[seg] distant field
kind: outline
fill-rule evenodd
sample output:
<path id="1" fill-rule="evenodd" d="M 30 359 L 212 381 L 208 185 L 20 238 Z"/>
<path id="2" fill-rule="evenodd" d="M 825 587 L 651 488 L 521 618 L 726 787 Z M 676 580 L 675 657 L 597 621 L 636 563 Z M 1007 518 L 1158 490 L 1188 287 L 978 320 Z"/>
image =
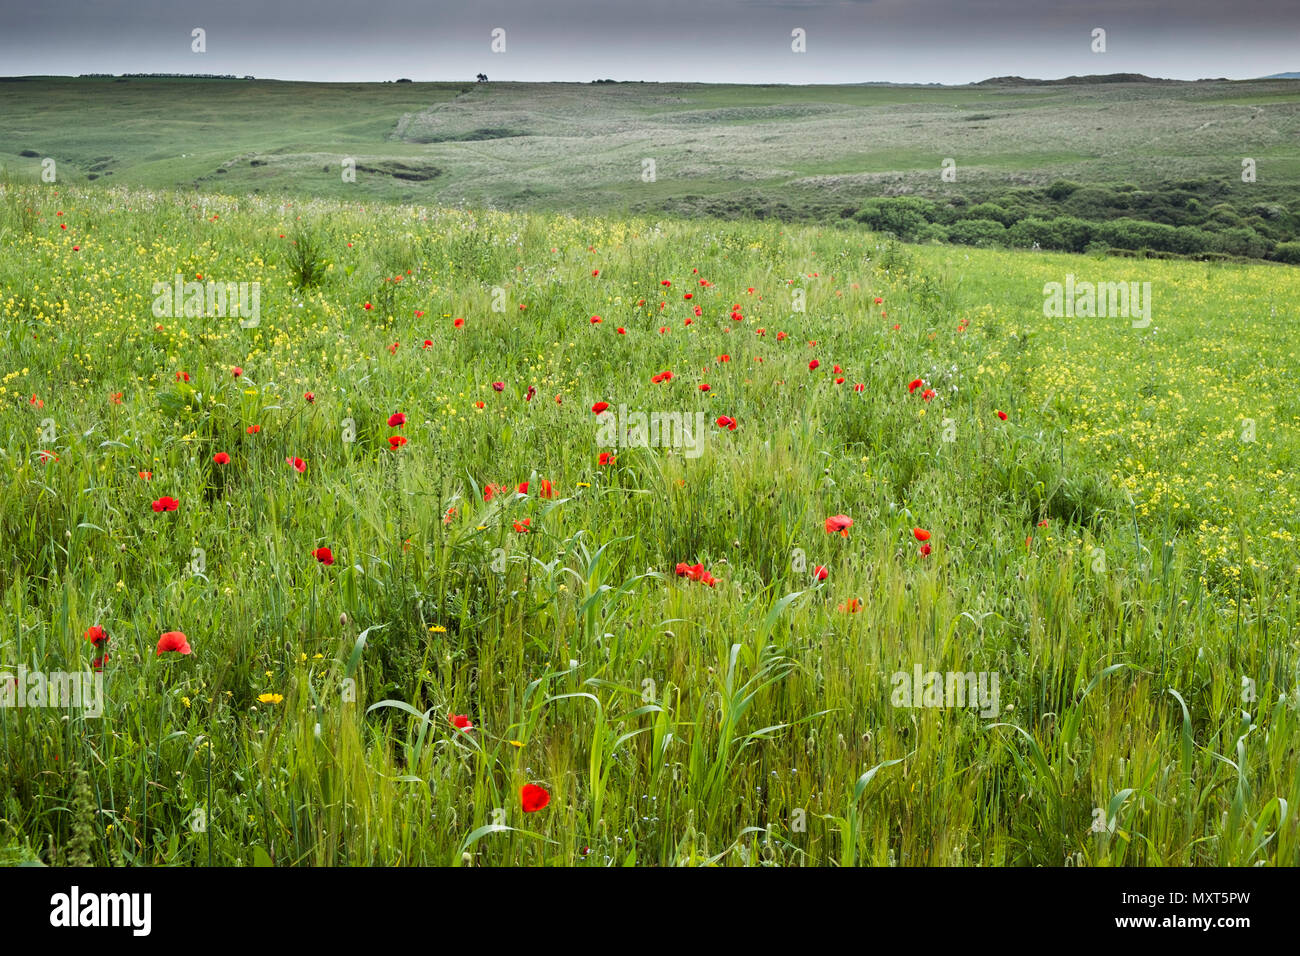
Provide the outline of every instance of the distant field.
<path id="1" fill-rule="evenodd" d="M 1143 189 L 1176 180 L 1218 179 L 1229 185 L 1228 202 L 1294 201 L 1300 178 L 1300 84 L 1294 81 L 1109 83 L 1057 85 L 735 87 L 688 84 L 313 84 L 267 81 L 37 78 L 0 82 L 0 163 L 17 179 L 36 179 L 43 156 L 57 160 L 61 182 L 105 180 L 122 185 L 416 202 L 523 210 L 777 215 L 782 218 L 819 219 L 851 213 L 872 196 L 911 194 L 977 200 L 1062 179 L 1086 183 L 1129 183 Z M 1240 182 L 1242 157 L 1258 161 L 1258 182 Z M 343 183 L 340 162 L 354 157 L 359 168 L 355 183 Z M 940 181 L 942 159 L 957 163 L 956 183 Z M 655 182 L 642 181 L 644 159 L 655 161 Z"/>

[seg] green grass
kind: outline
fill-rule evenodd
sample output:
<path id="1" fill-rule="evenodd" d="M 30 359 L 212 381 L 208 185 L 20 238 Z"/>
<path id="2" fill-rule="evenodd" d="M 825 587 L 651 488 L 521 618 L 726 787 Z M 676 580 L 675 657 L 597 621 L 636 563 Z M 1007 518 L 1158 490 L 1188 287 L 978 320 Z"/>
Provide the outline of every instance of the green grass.
<path id="1" fill-rule="evenodd" d="M 1241 201 L 1291 201 L 1300 182 L 1293 143 L 1300 132 L 1300 84 L 1290 81 L 922 87 L 836 86 L 740 86 L 662 83 L 580 84 L 491 83 L 327 84 L 243 80 L 30 78 L 0 81 L 0 162 L 14 178 L 36 181 L 43 156 L 57 160 L 61 183 L 97 181 L 151 188 L 192 188 L 211 193 L 279 195 L 564 211 L 650 214 L 682 209 L 681 197 L 786 205 L 784 218 L 829 220 L 871 197 L 904 193 L 977 201 L 1064 178 L 1099 184 L 1129 181 L 1147 189 L 1176 179 L 1237 179 L 1242 155 L 1260 161 L 1260 181 L 1242 190 Z M 379 167 L 390 161 L 428 164 L 441 173 L 415 184 L 380 171 L 343 183 L 339 161 L 350 156 Z M 960 170 L 956 184 L 940 181 L 940 162 L 953 157 Z M 653 186 L 641 180 L 642 158 L 656 159 L 658 180 Z M 800 180 L 829 173 L 849 178 L 807 189 Z M 477 140 L 484 129 L 518 134 Z"/>
<path id="2" fill-rule="evenodd" d="M 0 859 L 132 864 L 1035 865 L 1295 865 L 1298 861 L 1296 460 L 1300 410 L 1286 379 L 1298 362 L 1300 271 L 1275 266 L 1108 259 L 889 243 L 855 228 L 512 213 L 9 184 L 0 197 L 0 476 L 0 670 L 88 668 L 87 626 L 109 632 L 105 715 L 0 706 Z M 1044 318 L 1041 287 L 1066 277 L 1152 282 L 1154 320 Z M 708 437 L 698 458 L 679 448 L 601 448 L 595 401 L 647 411 L 704 412 Z M 153 286 L 176 275 L 261 283 L 260 326 L 218 316 L 155 317 Z M 893 705 L 893 674 L 923 671 L 996 672 L 1000 712 Z M 518 793 L 529 782 L 550 791 L 550 806 L 525 815 Z M 161 632 L 185 632 L 193 654 L 154 653 Z M 677 563 L 703 563 L 716 587 L 675 574 Z M 823 527 L 837 513 L 854 519 L 846 538 Z M 446 715 L 468 714 L 476 729 L 455 731 Z M 164 494 L 181 502 L 171 513 L 150 508 Z M 933 533 L 923 556 L 912 529 Z"/>

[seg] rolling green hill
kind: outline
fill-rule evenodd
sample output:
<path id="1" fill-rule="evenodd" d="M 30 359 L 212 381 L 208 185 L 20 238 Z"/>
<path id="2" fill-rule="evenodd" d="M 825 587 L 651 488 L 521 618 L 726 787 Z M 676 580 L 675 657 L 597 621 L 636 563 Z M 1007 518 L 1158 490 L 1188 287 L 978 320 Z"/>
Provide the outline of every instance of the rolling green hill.
<path id="1" fill-rule="evenodd" d="M 934 221 L 949 227 L 971 205 L 993 200 L 1004 208 L 1003 226 L 1023 218 L 1134 219 L 1207 230 L 1249 229 L 1262 238 L 1210 250 L 1271 256 L 1274 244 L 1296 239 L 1300 169 L 1300 87 L 1288 80 L 1104 82 L 1104 77 L 1050 85 L 1011 77 L 969 86 L 735 86 L 641 83 L 560 84 L 478 83 L 320 84 L 272 81 L 134 77 L 130 78 L 25 78 L 0 81 L 0 165 L 15 179 L 37 179 L 43 158 L 54 158 L 61 183 L 96 181 L 132 186 L 527 210 L 826 220 L 854 215 L 874 197 L 923 196 L 953 209 Z M 1058 180 L 1109 190 L 1109 195 L 1053 207 L 1043 191 Z M 1242 182 L 1242 161 L 1255 160 L 1256 182 Z M 343 160 L 356 161 L 355 182 L 344 181 Z M 955 182 L 941 179 L 943 160 L 955 163 Z M 980 227 L 973 241 L 992 242 Z"/>

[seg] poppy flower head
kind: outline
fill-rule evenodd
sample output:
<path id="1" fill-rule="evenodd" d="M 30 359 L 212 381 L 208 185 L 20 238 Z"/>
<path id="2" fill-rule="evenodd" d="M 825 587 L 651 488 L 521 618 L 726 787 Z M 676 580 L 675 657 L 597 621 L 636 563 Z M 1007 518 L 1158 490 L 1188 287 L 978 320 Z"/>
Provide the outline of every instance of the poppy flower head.
<path id="1" fill-rule="evenodd" d="M 83 635 L 84 639 L 91 642 L 96 648 L 101 648 L 103 644 L 107 643 L 109 639 L 108 635 L 102 627 L 98 625 L 92 625 L 86 629 Z"/>
<path id="2" fill-rule="evenodd" d="M 190 655 L 192 650 L 184 633 L 177 631 L 169 631 L 161 635 L 156 648 L 156 657 L 165 652 L 174 652 L 184 655 Z"/>
<path id="3" fill-rule="evenodd" d="M 306 464 L 301 458 L 293 457 L 286 457 L 286 463 L 289 463 L 294 469 L 300 473 L 305 473 L 306 469 Z"/>
<path id="4" fill-rule="evenodd" d="M 604 401 L 596 401 L 591 408 L 593 414 L 599 415 L 604 412 L 609 408 L 609 403 Z"/>
<path id="5" fill-rule="evenodd" d="M 813 575 L 816 580 L 823 581 L 827 578 L 829 573 L 827 567 L 819 565 L 814 568 Z"/>
<path id="6" fill-rule="evenodd" d="M 218 452 L 213 457 L 213 461 L 217 464 L 222 465 L 230 463 L 230 457 L 228 453 L 222 452 Z"/>
<path id="7" fill-rule="evenodd" d="M 406 424 L 407 418 L 404 413 L 398 412 L 394 412 L 388 419 L 387 423 L 389 427 L 395 427 L 399 428 Z"/>
<path id="8" fill-rule="evenodd" d="M 449 714 L 447 719 L 451 725 L 459 730 L 466 731 L 472 730 L 475 727 L 467 715 L 459 714 Z"/>
<path id="9" fill-rule="evenodd" d="M 601 452 L 598 459 L 598 464 L 602 466 L 613 464 L 615 460 L 615 456 L 607 452 Z"/>
<path id="10" fill-rule="evenodd" d="M 999 410 L 995 412 L 997 416 L 1000 420 L 1005 421 L 1008 419 L 1008 414 L 1003 411 Z"/>
<path id="11" fill-rule="evenodd" d="M 156 513 L 168 512 L 177 510 L 179 506 L 179 502 L 175 499 L 169 496 L 164 496 L 152 502 L 152 510 Z"/>
<path id="12" fill-rule="evenodd" d="M 335 559 L 330 548 L 326 547 L 321 547 L 316 549 L 312 552 L 314 557 L 322 564 L 328 566 L 332 565 Z"/>
<path id="13" fill-rule="evenodd" d="M 495 391 L 499 392 L 503 391 L 505 386 L 504 382 L 498 381 L 492 383 L 492 387 Z"/>
<path id="14" fill-rule="evenodd" d="M 251 425 L 245 430 L 249 434 L 256 434 L 260 432 L 260 425 Z"/>
<path id="15" fill-rule="evenodd" d="M 913 535 L 918 542 L 925 542 L 931 539 L 931 534 L 928 530 L 917 527 L 913 529 Z"/>
<path id="16" fill-rule="evenodd" d="M 825 529 L 827 533 L 833 534 L 837 532 L 843 537 L 848 538 L 848 529 L 854 524 L 853 520 L 844 514 L 828 517 L 825 522 Z"/>
<path id="17" fill-rule="evenodd" d="M 521 521 L 513 522 L 513 528 L 516 533 L 529 533 L 531 518 L 526 518 Z"/>
<path id="18" fill-rule="evenodd" d="M 930 543 L 925 543 L 920 546 L 919 553 L 921 557 L 928 557 L 931 553 L 932 549 Z"/>
<path id="19" fill-rule="evenodd" d="M 522 809 L 525 813 L 538 812 L 550 803 L 550 795 L 543 787 L 532 784 L 526 784 L 521 788 L 520 795 Z"/>
<path id="20" fill-rule="evenodd" d="M 544 499 L 550 499 L 554 497 L 554 492 L 552 484 L 549 479 L 542 479 L 540 483 L 541 484 L 540 497 Z M 525 489 L 528 483 L 524 483 Z"/>
<path id="21" fill-rule="evenodd" d="M 388 438 L 391 450 L 396 450 L 408 443 L 408 439 L 404 436 L 400 435 L 393 435 Z"/>
<path id="22" fill-rule="evenodd" d="M 921 378 L 917 378 L 908 383 L 908 388 L 909 394 L 915 392 L 918 388 L 922 387 L 924 383 Z"/>

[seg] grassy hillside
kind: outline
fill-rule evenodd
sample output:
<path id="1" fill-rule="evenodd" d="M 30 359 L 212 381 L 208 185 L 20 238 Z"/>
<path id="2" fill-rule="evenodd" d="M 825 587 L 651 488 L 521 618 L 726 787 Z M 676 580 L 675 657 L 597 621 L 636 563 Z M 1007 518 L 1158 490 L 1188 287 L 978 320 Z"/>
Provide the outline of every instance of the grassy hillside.
<path id="1" fill-rule="evenodd" d="M 0 663 L 45 671 L 104 668 L 104 715 L 0 706 L 0 858 L 54 862 L 352 864 L 778 864 L 1295 865 L 1300 862 L 1297 679 L 1297 460 L 1300 408 L 1287 374 L 1300 365 L 1300 271 L 1276 266 L 1152 261 L 893 244 L 850 224 L 826 227 L 491 212 L 106 188 L 5 186 L 0 204 L 0 475 Z M 1078 280 L 1151 282 L 1151 320 L 1045 317 L 1044 284 Z M 160 316 L 154 305 L 178 273 L 187 281 L 260 282 L 260 320 L 254 327 L 206 308 Z M 602 432 L 618 409 L 704 418 L 702 445 L 607 443 Z M 996 699 L 902 701 L 899 680 L 919 671 L 997 677 Z M 444 151 L 505 148 L 492 143 L 384 148 Z M 171 631 L 184 632 L 191 654 L 158 646 Z M 529 785 L 550 795 L 540 810 L 520 793 Z"/>
<path id="2" fill-rule="evenodd" d="M 1011 226 L 1016 218 L 1071 216 L 1099 222 L 1120 216 L 1222 232 L 1243 227 L 1263 236 L 1264 246 L 1240 240 L 1210 249 L 1258 257 L 1300 237 L 1300 150 L 1300 89 L 1289 80 L 1039 84 L 1008 82 L 948 88 L 879 86 L 747 87 L 686 84 L 317 84 L 238 80 L 38 78 L 0 82 L 0 163 L 17 179 L 36 180 L 44 156 L 57 160 L 61 183 L 96 180 L 131 186 L 358 200 L 384 199 L 479 208 L 831 220 L 856 214 L 869 199 L 902 195 L 927 197 L 944 207 L 942 239 L 954 219 L 969 218 Z M 1105 191 L 1058 201 L 1042 191 L 1059 180 Z M 966 208 L 990 200 L 1001 205 L 1000 212 L 969 217 Z M 1243 157 L 1256 160 L 1256 182 L 1241 182 Z M 343 182 L 342 159 L 357 162 L 356 182 Z M 956 163 L 956 182 L 941 179 L 941 162 Z M 998 241 L 978 228 L 958 241 Z M 654 179 L 643 176 L 645 160 L 654 160 Z"/>

